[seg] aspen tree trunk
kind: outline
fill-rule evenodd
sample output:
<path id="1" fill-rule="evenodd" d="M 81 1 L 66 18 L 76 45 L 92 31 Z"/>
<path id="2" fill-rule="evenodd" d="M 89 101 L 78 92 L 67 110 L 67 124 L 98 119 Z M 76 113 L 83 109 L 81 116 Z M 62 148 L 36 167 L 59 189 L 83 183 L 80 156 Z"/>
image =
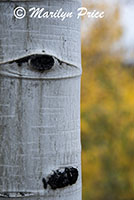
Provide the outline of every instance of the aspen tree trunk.
<path id="1" fill-rule="evenodd" d="M 76 18 L 77 10 L 81 5 L 80 0 L 55 0 L 27 1 L 22 1 L 0 2 L 0 200 L 16 199 L 33 200 L 81 200 L 81 154 L 80 131 L 80 77 L 81 73 L 80 42 L 80 20 Z M 28 11 L 31 7 L 44 8 L 48 11 L 54 11 L 61 8 L 65 11 L 73 11 L 73 17 L 63 21 L 58 18 L 49 19 L 29 18 Z M 19 6 L 24 7 L 27 12 L 26 16 L 22 19 L 18 19 L 13 16 L 14 9 Z M 78 171 L 78 178 L 76 177 Z"/>

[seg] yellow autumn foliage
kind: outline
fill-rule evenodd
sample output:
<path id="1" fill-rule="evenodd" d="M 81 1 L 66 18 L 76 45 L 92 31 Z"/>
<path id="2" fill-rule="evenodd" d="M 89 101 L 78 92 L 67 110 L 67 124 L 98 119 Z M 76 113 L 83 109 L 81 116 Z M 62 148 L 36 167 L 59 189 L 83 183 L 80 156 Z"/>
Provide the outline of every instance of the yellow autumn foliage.
<path id="1" fill-rule="evenodd" d="M 81 107 L 81 119 L 82 141 L 82 145 L 83 149 L 82 154 L 83 184 L 83 200 L 134 200 L 134 69 L 124 64 L 125 60 L 124 52 L 122 49 L 116 48 L 119 44 L 118 42 L 122 34 L 122 29 L 119 22 L 120 13 L 118 8 L 112 9 L 107 5 L 102 7 L 105 8 L 108 13 L 106 18 L 100 20 L 96 20 L 90 28 L 84 35 L 82 41 L 82 63 L 83 67 L 82 84 Z"/>

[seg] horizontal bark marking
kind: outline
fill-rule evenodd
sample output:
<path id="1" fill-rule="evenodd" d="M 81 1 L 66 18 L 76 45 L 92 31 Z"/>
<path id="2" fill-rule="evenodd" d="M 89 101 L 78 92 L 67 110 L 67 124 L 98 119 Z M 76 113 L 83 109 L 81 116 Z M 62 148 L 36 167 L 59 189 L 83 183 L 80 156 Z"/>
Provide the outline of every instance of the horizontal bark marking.
<path id="1" fill-rule="evenodd" d="M 11 61 L 7 62 L 10 64 L 16 62 L 18 65 L 19 66 L 21 67 L 23 63 L 28 63 L 28 64 L 31 68 L 39 71 L 42 72 L 46 70 L 48 70 L 52 68 L 54 64 L 54 58 L 52 56 L 48 55 L 42 55 L 34 54 L 36 55 L 32 55 L 21 58 L 16 60 Z"/>
<path id="2" fill-rule="evenodd" d="M 52 55 L 46 54 L 30 54 L 32 55 L 25 56 L 18 59 L 8 61 L 4 63 L 0 64 L 0 76 L 5 77 L 22 79 L 37 80 L 47 80 L 47 79 L 51 80 L 62 79 L 80 77 L 81 75 L 81 69 L 77 66 L 66 63 L 61 60 L 60 60 Z"/>
<path id="3" fill-rule="evenodd" d="M 0 197 L 7 198 L 20 198 L 23 197 L 21 198 L 28 197 L 35 196 L 35 194 L 30 192 L 0 192 Z"/>

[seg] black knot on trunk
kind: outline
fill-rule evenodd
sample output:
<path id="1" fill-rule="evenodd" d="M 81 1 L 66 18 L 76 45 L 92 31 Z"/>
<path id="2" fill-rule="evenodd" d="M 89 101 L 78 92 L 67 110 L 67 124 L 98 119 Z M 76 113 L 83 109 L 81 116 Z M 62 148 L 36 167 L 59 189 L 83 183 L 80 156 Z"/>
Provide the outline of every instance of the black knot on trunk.
<path id="1" fill-rule="evenodd" d="M 53 67 L 54 63 L 54 58 L 52 56 L 48 55 L 34 55 L 33 57 L 32 55 L 29 61 L 30 66 L 34 69 L 38 71 L 42 72 L 46 70 L 49 70 Z"/>
<path id="2" fill-rule="evenodd" d="M 47 188 L 47 184 L 50 185 L 51 189 L 55 190 L 56 189 L 65 187 L 71 185 L 75 184 L 78 178 L 78 170 L 76 168 L 72 167 L 67 167 L 63 169 L 59 169 L 55 171 L 54 170 L 52 174 L 48 176 L 48 178 L 47 182 L 45 178 L 42 179 L 44 187 L 45 190 Z"/>

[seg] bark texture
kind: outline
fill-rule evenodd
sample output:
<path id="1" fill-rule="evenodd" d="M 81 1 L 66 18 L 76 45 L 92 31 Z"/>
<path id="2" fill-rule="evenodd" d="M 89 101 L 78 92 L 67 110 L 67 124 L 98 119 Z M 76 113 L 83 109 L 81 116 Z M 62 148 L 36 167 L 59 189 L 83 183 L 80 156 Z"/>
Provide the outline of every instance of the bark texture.
<path id="1" fill-rule="evenodd" d="M 72 0 L 68 1 L 64 0 L 44 0 L 36 2 L 25 2 L 21 3 L 11 2 L 0 2 L 0 95 L 0 199 L 7 200 L 11 198 L 15 199 L 22 198 L 25 200 L 60 200 L 81 200 L 81 154 L 80 131 L 80 80 L 81 70 L 80 47 L 80 22 L 75 16 L 77 9 L 81 5 L 79 0 Z M 62 21 L 58 19 L 34 19 L 27 16 L 23 19 L 19 20 L 13 17 L 13 9 L 18 6 L 22 6 L 28 9 L 31 7 L 43 7 L 50 11 L 62 8 L 67 11 L 71 10 L 74 14 L 73 18 Z M 78 171 L 78 179 L 75 184 L 54 190 L 49 185 L 45 190 L 43 184 L 42 179 L 47 177 L 58 169 L 64 169 L 68 167 L 75 167 Z M 52 68 L 44 71 L 35 68 L 39 66 L 34 66 L 33 58 L 37 56 L 42 56 L 47 55 L 52 56 Z"/>

